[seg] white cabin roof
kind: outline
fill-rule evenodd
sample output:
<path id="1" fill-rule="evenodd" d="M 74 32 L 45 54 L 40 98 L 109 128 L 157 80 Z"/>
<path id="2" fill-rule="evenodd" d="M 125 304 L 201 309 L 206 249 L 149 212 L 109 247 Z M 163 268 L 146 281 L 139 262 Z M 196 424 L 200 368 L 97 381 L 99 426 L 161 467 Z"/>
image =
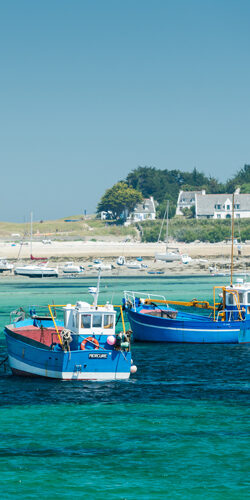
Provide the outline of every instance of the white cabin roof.
<path id="1" fill-rule="evenodd" d="M 79 301 L 74 305 L 69 304 L 64 307 L 65 310 L 75 310 L 80 313 L 93 313 L 97 311 L 103 313 L 116 313 L 116 312 L 112 304 L 107 303 L 103 306 L 95 306 L 83 301 Z"/>

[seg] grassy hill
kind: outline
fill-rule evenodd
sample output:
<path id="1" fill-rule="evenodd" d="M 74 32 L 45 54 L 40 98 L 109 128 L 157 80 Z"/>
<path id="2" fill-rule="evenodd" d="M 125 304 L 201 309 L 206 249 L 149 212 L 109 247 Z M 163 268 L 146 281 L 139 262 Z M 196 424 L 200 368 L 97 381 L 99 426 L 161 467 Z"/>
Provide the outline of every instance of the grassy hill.
<path id="1" fill-rule="evenodd" d="M 126 239 L 135 240 L 140 240 L 144 242 L 153 242 L 157 241 L 162 221 L 161 219 L 132 224 L 128 227 L 109 221 L 103 221 L 94 217 L 84 219 L 79 216 L 71 216 L 71 217 L 56 220 L 33 222 L 33 239 L 39 241 L 46 238 L 59 241 L 76 240 L 90 241 L 103 240 L 118 240 L 123 241 Z M 230 239 L 231 235 L 231 220 L 197 220 L 192 218 L 176 217 L 169 221 L 169 237 L 181 242 L 191 242 L 196 240 L 207 241 L 212 243 Z M 30 237 L 30 224 L 24 223 L 14 223 L 0 222 L 0 239 L 8 241 L 29 241 Z M 235 237 L 242 241 L 250 240 L 250 219 L 243 219 L 239 220 L 235 220 L 235 227 L 234 231 Z M 165 227 L 163 227 L 161 240 L 165 240 Z M 69 219 L 71 222 L 64 222 Z"/>
<path id="2" fill-rule="evenodd" d="M 123 239 L 127 237 L 135 238 L 137 235 L 137 230 L 133 227 L 129 227 L 129 228 L 93 218 L 84 219 L 80 216 L 73 216 L 61 219 L 45 221 L 33 222 L 33 236 L 34 240 L 44 239 L 45 237 L 55 240 L 91 240 L 100 239 L 104 237 L 111 238 L 113 237 Z M 11 240 L 18 241 L 23 239 L 28 240 L 30 239 L 30 223 L 20 223 L 0 222 L 0 239 L 5 240 Z M 65 220 L 71 220 L 68 222 Z"/>

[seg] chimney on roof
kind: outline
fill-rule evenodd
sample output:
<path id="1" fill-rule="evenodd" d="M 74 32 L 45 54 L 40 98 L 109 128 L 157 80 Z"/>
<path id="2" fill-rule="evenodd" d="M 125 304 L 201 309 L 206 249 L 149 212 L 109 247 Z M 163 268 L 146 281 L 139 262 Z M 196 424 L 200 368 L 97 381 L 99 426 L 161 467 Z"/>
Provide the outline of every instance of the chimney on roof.
<path id="1" fill-rule="evenodd" d="M 206 190 L 204 189 L 202 189 L 201 194 L 204 195 L 206 194 Z"/>
<path id="2" fill-rule="evenodd" d="M 236 189 L 234 194 L 239 195 L 240 193 L 240 187 L 236 188 Z"/>

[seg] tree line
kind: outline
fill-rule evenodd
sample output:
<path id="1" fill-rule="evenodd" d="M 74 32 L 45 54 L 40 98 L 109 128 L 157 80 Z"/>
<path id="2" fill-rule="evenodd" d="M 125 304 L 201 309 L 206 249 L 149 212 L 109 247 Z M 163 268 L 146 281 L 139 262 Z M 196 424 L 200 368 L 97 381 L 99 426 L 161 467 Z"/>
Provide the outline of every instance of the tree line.
<path id="1" fill-rule="evenodd" d="M 117 183 L 106 191 L 98 204 L 97 209 L 98 214 L 102 211 L 110 212 L 112 218 L 117 220 L 126 217 L 128 213 L 132 212 L 137 203 L 151 196 L 158 202 L 157 215 L 159 218 L 163 217 L 166 205 L 166 200 L 169 200 L 169 218 L 173 217 L 175 214 L 178 196 L 180 190 L 187 191 L 195 191 L 205 189 L 207 194 L 226 193 L 233 193 L 236 188 L 240 187 L 241 193 L 250 193 L 250 165 L 246 164 L 233 177 L 222 183 L 212 176 L 207 176 L 195 168 L 190 172 L 185 172 L 178 170 L 158 169 L 154 167 L 140 166 L 129 173 L 125 179 Z"/>

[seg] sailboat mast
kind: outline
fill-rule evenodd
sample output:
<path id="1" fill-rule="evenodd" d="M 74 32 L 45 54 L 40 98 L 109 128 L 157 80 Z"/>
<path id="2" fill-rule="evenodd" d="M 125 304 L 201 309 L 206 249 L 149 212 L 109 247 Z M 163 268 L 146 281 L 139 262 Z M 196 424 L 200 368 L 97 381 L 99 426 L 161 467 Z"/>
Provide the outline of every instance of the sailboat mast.
<path id="1" fill-rule="evenodd" d="M 32 257 L 32 244 L 33 228 L 33 215 L 32 211 L 30 215 L 31 217 L 30 232 L 30 247 L 31 259 Z"/>
<path id="2" fill-rule="evenodd" d="M 231 281 L 230 285 L 232 288 L 233 276 L 233 261 L 234 243 L 234 195 L 233 193 L 232 200 L 232 215 L 231 234 L 232 241 L 231 242 Z"/>
<path id="3" fill-rule="evenodd" d="M 168 224 L 169 208 L 169 200 L 167 200 L 167 208 L 166 223 L 166 253 L 168 250 Z"/>

